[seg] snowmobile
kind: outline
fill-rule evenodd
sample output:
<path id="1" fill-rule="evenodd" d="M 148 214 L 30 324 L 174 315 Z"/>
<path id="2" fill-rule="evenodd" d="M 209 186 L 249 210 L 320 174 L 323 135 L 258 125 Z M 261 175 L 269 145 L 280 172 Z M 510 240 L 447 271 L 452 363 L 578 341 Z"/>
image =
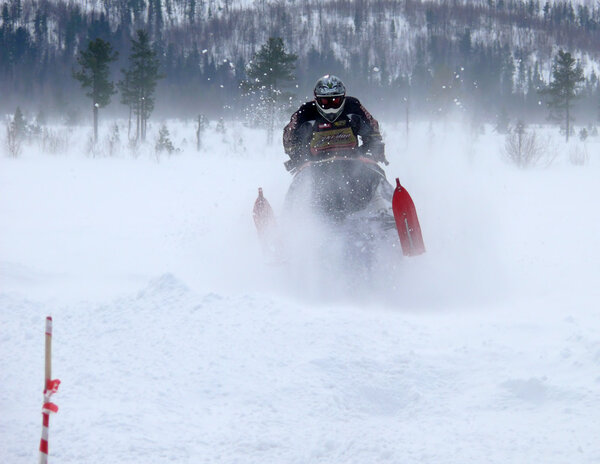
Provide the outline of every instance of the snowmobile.
<path id="1" fill-rule="evenodd" d="M 294 176 L 285 198 L 281 223 L 275 220 L 275 215 L 261 188 L 254 205 L 253 214 L 255 225 L 266 256 L 275 261 L 285 261 L 289 258 L 290 242 L 300 243 L 300 254 L 304 254 L 308 246 L 316 247 L 318 255 L 329 257 L 323 260 L 328 262 L 331 255 L 327 253 L 335 248 L 342 260 L 342 267 L 352 266 L 370 272 L 375 262 L 398 253 L 398 237 L 402 253 L 406 256 L 416 256 L 426 252 L 415 207 L 409 194 L 396 178 L 396 188 L 389 183 L 383 170 L 374 159 L 364 156 L 350 157 L 335 155 L 324 159 L 307 161 L 291 170 Z M 296 240 L 299 236 L 305 240 Z"/>

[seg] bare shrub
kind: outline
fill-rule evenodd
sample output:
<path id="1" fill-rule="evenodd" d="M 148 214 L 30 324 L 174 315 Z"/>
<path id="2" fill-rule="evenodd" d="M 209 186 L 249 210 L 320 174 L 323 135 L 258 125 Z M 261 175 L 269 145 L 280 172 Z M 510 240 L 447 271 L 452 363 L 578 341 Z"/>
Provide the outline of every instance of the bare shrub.
<path id="1" fill-rule="evenodd" d="M 196 148 L 199 152 L 202 146 L 202 135 L 203 133 L 206 129 L 208 125 L 208 121 L 207 117 L 202 114 L 198 115 L 196 132 Z"/>
<path id="2" fill-rule="evenodd" d="M 98 143 L 94 140 L 94 136 L 93 134 L 89 136 L 88 137 L 86 145 L 86 153 L 94 158 L 99 157 L 102 153 L 103 152 L 101 147 L 99 143 Z"/>
<path id="3" fill-rule="evenodd" d="M 139 157 L 140 153 L 139 151 L 140 147 L 140 143 L 135 139 L 130 139 L 128 143 L 128 147 L 130 154 L 134 159 Z"/>
<path id="4" fill-rule="evenodd" d="M 55 155 L 58 154 L 63 154 L 67 152 L 71 143 L 68 131 L 55 131 L 45 128 L 42 130 L 41 141 L 41 147 L 43 152 Z"/>
<path id="5" fill-rule="evenodd" d="M 234 134 L 231 142 L 231 146 L 234 153 L 239 153 L 237 154 L 245 155 L 247 152 L 245 141 L 242 135 Z"/>
<path id="6" fill-rule="evenodd" d="M 542 164 L 547 166 L 553 161 L 554 157 L 549 154 L 547 144 L 538 138 L 535 131 L 527 131 L 524 123 L 520 120 L 511 132 L 506 135 L 503 153 L 505 158 L 516 165 L 520 168 L 527 168 Z"/>
<path id="7" fill-rule="evenodd" d="M 589 161 L 590 157 L 585 145 L 577 144 L 570 148 L 569 155 L 569 160 L 573 165 L 580 166 L 586 165 Z"/>
<path id="8" fill-rule="evenodd" d="M 118 123 L 114 123 L 111 128 L 111 132 L 108 136 L 106 142 L 107 150 L 109 156 L 113 156 L 119 151 L 120 147 L 120 135 Z"/>

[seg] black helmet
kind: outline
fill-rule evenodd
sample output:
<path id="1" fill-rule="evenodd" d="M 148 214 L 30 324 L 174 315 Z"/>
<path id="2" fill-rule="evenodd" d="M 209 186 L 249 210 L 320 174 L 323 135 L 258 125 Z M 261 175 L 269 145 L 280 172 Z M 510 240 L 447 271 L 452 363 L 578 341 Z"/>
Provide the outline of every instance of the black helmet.
<path id="1" fill-rule="evenodd" d="M 344 84 L 338 77 L 329 74 L 320 78 L 317 82 L 314 89 L 314 94 L 317 108 L 320 114 L 326 119 L 331 122 L 335 121 L 341 113 L 344 107 L 346 90 Z"/>

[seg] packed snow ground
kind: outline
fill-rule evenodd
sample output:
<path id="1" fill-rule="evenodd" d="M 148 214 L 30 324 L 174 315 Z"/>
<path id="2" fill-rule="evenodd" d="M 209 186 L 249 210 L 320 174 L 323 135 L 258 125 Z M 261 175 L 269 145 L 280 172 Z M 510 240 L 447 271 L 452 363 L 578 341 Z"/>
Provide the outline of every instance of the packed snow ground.
<path id="1" fill-rule="evenodd" d="M 454 125 L 414 126 L 407 144 L 403 126 L 383 123 L 391 165 L 385 168 L 391 181 L 398 175 L 416 202 L 428 252 L 422 257 L 402 260 L 397 288 L 370 293 L 362 289 L 347 294 L 336 292 L 336 274 L 316 286 L 286 278 L 286 268 L 264 263 L 250 213 L 259 185 L 278 212 L 289 181 L 280 144 L 268 145 L 263 132 L 240 127 L 223 134 L 207 134 L 202 152 L 193 150 L 194 125 L 170 124 L 172 139 L 183 152 L 157 158 L 151 144 L 138 150 L 135 159 L 124 145 L 111 157 L 85 154 L 86 127 L 74 132 L 67 153 L 49 155 L 30 145 L 19 159 L 0 158 L 0 462 L 17 464 L 35 461 L 41 428 L 44 317 L 54 316 L 53 374 L 63 382 L 55 400 L 61 411 L 50 419 L 50 462 L 73 463 L 457 463 L 600 463 L 600 306 L 600 232 L 598 140 L 586 142 L 591 159 L 584 167 L 568 163 L 569 153 L 583 148 L 579 142 L 566 146 L 554 131 L 544 132 L 557 156 L 551 167 L 520 170 L 500 159 L 504 139 L 491 131 L 477 136 Z"/>

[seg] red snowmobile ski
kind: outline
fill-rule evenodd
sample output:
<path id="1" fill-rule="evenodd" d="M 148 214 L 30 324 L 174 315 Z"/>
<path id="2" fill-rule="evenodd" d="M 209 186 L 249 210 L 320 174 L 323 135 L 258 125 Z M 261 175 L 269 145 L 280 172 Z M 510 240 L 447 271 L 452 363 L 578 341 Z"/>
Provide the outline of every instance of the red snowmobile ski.
<path id="1" fill-rule="evenodd" d="M 254 204 L 253 213 L 254 222 L 260 238 L 264 237 L 267 232 L 275 226 L 275 219 L 273 210 L 267 199 L 264 197 L 262 188 L 258 187 L 258 196 Z"/>
<path id="2" fill-rule="evenodd" d="M 416 211 L 413 201 L 408 192 L 400 183 L 398 177 L 396 180 L 396 188 L 393 196 L 392 203 L 393 213 L 404 256 L 416 256 L 425 252 L 425 248 L 421 230 Z"/>
<path id="3" fill-rule="evenodd" d="M 282 259 L 281 252 L 281 244 L 279 239 L 275 217 L 273 210 L 268 200 L 264 197 L 262 188 L 258 188 L 258 196 L 254 204 L 253 212 L 253 216 L 255 224 L 264 254 L 274 261 L 279 261 Z"/>

